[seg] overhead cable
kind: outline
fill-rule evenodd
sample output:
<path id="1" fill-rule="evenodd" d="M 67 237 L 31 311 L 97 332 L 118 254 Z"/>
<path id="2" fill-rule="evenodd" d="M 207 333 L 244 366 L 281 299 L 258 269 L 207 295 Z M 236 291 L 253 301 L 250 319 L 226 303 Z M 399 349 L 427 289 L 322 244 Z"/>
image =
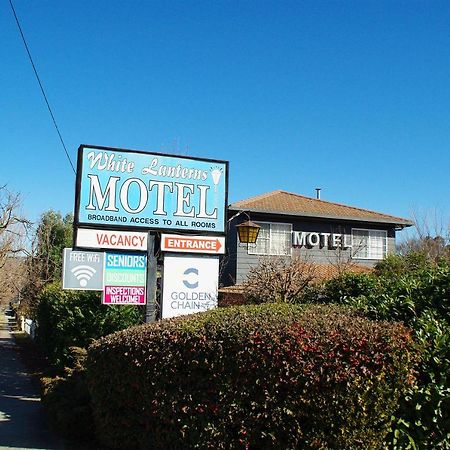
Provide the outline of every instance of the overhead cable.
<path id="1" fill-rule="evenodd" d="M 23 32 L 17 15 L 15 9 L 13 5 L 12 0 L 9 0 L 10 5 L 14 16 L 28 56 L 33 69 L 37 80 L 40 87 L 41 92 L 43 96 L 54 125 L 67 158 L 74 173 L 76 172 L 74 165 L 67 150 L 66 146 L 58 126 L 50 105 L 42 83 L 39 76 L 28 46 Z"/>

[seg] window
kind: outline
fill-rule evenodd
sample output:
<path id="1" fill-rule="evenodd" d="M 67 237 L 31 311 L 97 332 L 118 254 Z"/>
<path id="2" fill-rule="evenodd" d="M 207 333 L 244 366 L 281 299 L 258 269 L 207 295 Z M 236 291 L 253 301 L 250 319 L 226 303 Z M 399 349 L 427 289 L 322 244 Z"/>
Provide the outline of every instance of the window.
<path id="1" fill-rule="evenodd" d="M 352 229 L 352 239 L 353 257 L 363 259 L 382 259 L 386 256 L 387 250 L 387 232 L 382 230 Z"/>
<path id="2" fill-rule="evenodd" d="M 259 233 L 255 246 L 248 248 L 248 253 L 258 255 L 271 255 L 290 256 L 292 247 L 292 224 L 256 222 L 261 227 Z"/>

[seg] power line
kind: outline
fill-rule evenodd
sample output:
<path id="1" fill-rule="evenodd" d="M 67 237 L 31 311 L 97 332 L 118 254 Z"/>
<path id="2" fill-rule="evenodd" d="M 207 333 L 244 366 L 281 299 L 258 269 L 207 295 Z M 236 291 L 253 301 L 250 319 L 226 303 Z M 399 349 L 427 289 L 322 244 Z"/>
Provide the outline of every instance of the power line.
<path id="1" fill-rule="evenodd" d="M 58 135 L 62 145 L 67 158 L 75 175 L 76 171 L 66 147 L 50 105 L 43 86 L 34 63 L 28 46 L 23 33 L 19 20 L 12 2 L 12 0 L 9 0 L 10 5 L 18 27 L 21 36 L 27 52 L 28 56 L 36 77 L 49 112 Z"/>

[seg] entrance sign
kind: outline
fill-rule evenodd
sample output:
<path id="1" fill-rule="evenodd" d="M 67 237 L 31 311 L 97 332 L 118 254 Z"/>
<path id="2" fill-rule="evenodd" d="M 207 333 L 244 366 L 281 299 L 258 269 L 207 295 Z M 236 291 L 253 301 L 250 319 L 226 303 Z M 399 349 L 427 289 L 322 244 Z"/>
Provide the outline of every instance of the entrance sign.
<path id="1" fill-rule="evenodd" d="M 65 248 L 63 255 L 63 289 L 82 290 L 97 290 L 101 291 L 103 288 L 104 258 L 105 254 L 103 252 L 81 251 L 74 251 L 69 248 Z"/>
<path id="2" fill-rule="evenodd" d="M 168 318 L 205 311 L 216 307 L 218 298 L 219 256 L 165 255 L 164 260 L 163 294 L 162 307 L 162 318 Z"/>
<path id="3" fill-rule="evenodd" d="M 126 250 L 147 251 L 147 240 L 148 234 L 144 232 L 117 231 L 108 230 L 86 229 L 80 228 L 76 230 L 76 247 Z"/>
<path id="4" fill-rule="evenodd" d="M 225 233 L 228 171 L 228 162 L 213 160 L 192 158 L 100 147 L 92 147 L 81 145 L 78 154 L 75 226 L 85 225 L 111 228 L 113 227 L 187 231 L 207 231 L 213 233 Z"/>
<path id="5" fill-rule="evenodd" d="M 193 253 L 208 254 L 225 254 L 225 237 L 203 236 L 189 236 L 183 235 L 161 234 L 161 251 Z"/>
<path id="6" fill-rule="evenodd" d="M 113 253 L 107 252 L 105 258 L 104 284 L 102 304 L 117 304 L 142 305 L 146 303 L 146 277 L 147 259 L 146 255 L 134 252 L 122 253 Z"/>

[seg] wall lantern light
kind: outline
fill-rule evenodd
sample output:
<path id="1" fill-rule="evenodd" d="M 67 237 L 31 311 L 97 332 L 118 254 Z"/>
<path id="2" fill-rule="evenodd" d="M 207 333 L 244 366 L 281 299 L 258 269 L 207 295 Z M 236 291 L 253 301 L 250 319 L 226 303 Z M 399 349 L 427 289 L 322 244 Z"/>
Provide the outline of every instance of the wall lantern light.
<path id="1" fill-rule="evenodd" d="M 255 244 L 261 227 L 249 220 L 236 226 L 239 238 L 240 243 L 249 244 Z"/>

